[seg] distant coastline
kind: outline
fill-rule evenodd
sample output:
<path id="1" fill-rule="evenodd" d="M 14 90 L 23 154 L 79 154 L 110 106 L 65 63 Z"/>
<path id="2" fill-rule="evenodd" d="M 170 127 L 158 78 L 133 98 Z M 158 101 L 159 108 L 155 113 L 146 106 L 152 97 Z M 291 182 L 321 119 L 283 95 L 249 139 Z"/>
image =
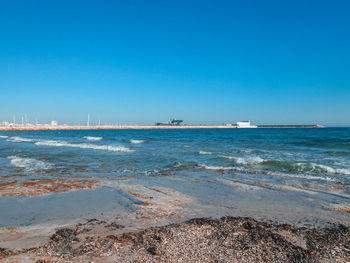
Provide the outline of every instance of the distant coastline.
<path id="1" fill-rule="evenodd" d="M 148 129 L 238 129 L 242 129 L 235 126 L 225 125 L 180 125 L 166 126 L 168 125 L 161 126 L 147 125 L 139 126 L 135 125 L 121 126 L 112 126 L 108 125 L 104 126 L 67 126 L 69 125 L 52 126 L 42 125 L 38 126 L 34 125 L 31 126 L 0 127 L 0 131 L 29 131 L 52 130 L 115 130 Z M 255 128 L 325 128 L 325 126 L 317 125 L 259 125 Z"/>

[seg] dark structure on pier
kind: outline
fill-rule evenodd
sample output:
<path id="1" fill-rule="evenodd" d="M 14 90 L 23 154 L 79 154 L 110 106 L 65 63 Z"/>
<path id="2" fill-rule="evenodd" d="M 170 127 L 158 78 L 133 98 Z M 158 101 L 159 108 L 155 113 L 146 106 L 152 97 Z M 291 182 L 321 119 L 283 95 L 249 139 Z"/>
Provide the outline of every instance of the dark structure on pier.
<path id="1" fill-rule="evenodd" d="M 183 121 L 184 120 L 178 120 L 174 118 L 172 119 L 171 119 L 166 123 L 156 123 L 156 126 L 180 126 Z"/>

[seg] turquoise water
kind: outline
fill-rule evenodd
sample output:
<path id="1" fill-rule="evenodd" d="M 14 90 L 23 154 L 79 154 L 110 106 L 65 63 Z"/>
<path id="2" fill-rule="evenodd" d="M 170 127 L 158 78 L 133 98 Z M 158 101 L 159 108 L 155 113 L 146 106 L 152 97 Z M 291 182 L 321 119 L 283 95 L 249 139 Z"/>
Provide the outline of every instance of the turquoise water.
<path id="1" fill-rule="evenodd" d="M 252 172 L 264 171 L 272 174 L 279 173 L 298 176 L 302 174 L 311 178 L 320 177 L 326 179 L 342 181 L 348 183 L 350 176 L 350 129 L 344 128 L 329 128 L 325 129 L 225 129 L 189 130 L 135 130 L 71 131 L 5 132 L 1 133 L 0 144 L 0 157 L 2 170 L 6 170 L 10 174 L 14 168 L 23 167 L 32 177 L 39 176 L 45 169 L 54 168 L 63 173 L 73 176 L 78 174 L 87 175 L 92 175 L 98 178 L 106 176 L 158 175 L 165 171 L 181 168 L 185 169 L 200 168 L 213 170 L 218 169 L 230 169 L 239 171 Z M 76 167 L 85 168 L 84 172 L 75 172 L 70 170 Z M 43 161 L 35 161 L 39 159 L 46 159 Z"/>
<path id="2" fill-rule="evenodd" d="M 34 131 L 0 132 L 0 195 L 0 208 L 5 206 L 12 200 L 25 197 L 9 197 L 6 181 L 10 183 L 12 191 L 24 183 L 47 179 L 91 180 L 95 182 L 104 182 L 124 181 L 146 185 L 152 183 L 175 189 L 186 194 L 192 194 L 199 200 L 209 202 L 211 197 L 204 194 L 213 184 L 221 184 L 221 189 L 226 189 L 231 182 L 283 191 L 305 190 L 325 194 L 324 200 L 335 198 L 333 204 L 343 204 L 349 202 L 350 190 L 350 128 L 327 128 L 323 129 L 201 129 L 169 130 L 102 130 L 80 131 Z M 189 185 L 196 188 L 196 181 L 200 190 L 196 191 L 187 189 Z M 213 203 L 222 204 L 223 200 L 213 197 Z M 220 185 L 217 185 L 215 190 L 220 192 Z"/>

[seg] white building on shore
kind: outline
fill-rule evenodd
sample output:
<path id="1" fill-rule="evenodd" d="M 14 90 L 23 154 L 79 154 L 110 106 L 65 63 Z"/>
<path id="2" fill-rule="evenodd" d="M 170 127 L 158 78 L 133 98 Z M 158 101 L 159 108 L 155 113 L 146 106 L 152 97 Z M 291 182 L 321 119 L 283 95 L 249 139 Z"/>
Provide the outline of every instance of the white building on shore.
<path id="1" fill-rule="evenodd" d="M 4 120 L 1 124 L 2 127 L 8 127 L 10 125 L 9 122 L 5 121 Z"/>
<path id="2" fill-rule="evenodd" d="M 241 122 L 236 122 L 231 124 L 231 126 L 236 126 L 238 128 L 256 128 L 259 126 L 255 125 L 251 125 L 250 122 L 251 121 L 239 121 Z"/>

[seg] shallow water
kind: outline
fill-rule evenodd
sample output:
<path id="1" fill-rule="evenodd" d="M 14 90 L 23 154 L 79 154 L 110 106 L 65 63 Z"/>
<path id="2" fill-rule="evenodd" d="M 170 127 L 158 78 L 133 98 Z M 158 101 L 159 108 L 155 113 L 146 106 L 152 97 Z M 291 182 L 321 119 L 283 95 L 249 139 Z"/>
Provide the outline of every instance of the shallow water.
<path id="1" fill-rule="evenodd" d="M 291 214 L 295 211 L 306 217 L 318 214 L 326 218 L 349 222 L 349 214 L 336 209 L 345 209 L 350 202 L 350 128 L 326 128 L 324 129 L 212 129 L 158 130 L 102 130 L 80 131 L 34 131 L 0 132 L 0 225 L 5 226 L 37 223 L 47 220 L 76 217 L 108 210 L 118 213 L 126 212 L 133 203 L 127 198 L 122 197 L 117 206 L 110 205 L 111 196 L 107 194 L 100 194 L 100 199 L 107 202 L 92 202 L 77 213 L 73 205 L 67 206 L 59 212 L 50 212 L 49 199 L 53 205 L 62 198 L 74 202 L 83 196 L 93 196 L 95 190 L 88 189 L 98 187 L 103 193 L 101 186 L 112 185 L 116 192 L 121 193 L 117 183 L 143 185 L 147 187 L 158 186 L 169 188 L 193 197 L 199 207 L 203 206 L 200 212 L 214 210 L 209 207 L 223 208 L 219 213 L 242 213 L 250 211 L 275 215 L 279 213 Z M 31 203 L 50 214 L 41 220 L 20 216 L 18 202 Z M 81 189 L 74 194 L 69 191 Z M 34 208 L 30 213 L 38 213 Z"/>

